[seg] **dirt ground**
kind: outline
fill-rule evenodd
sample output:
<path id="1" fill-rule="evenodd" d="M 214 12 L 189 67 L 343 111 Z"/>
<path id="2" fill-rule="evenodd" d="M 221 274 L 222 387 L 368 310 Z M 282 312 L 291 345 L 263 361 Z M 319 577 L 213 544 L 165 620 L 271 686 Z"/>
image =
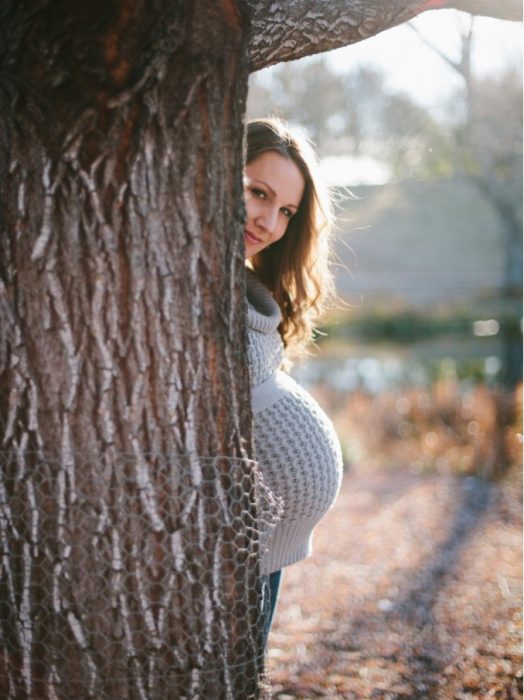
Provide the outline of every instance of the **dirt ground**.
<path id="1" fill-rule="evenodd" d="M 315 556 L 285 569 L 279 603 L 270 639 L 268 666 L 274 699 L 351 698 L 457 700 L 522 697 L 522 561 L 521 556 L 522 510 L 519 485 L 515 481 L 489 482 L 476 477 L 410 473 L 406 471 L 366 473 L 353 471 L 346 475 L 338 501 L 315 532 Z"/>

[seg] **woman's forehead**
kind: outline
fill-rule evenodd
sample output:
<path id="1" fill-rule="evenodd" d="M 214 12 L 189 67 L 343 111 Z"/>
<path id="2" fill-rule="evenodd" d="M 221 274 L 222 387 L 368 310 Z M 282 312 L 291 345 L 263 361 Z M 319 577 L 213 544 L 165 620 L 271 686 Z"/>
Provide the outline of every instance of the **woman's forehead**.
<path id="1" fill-rule="evenodd" d="M 263 153 L 248 163 L 246 167 L 247 174 L 250 179 L 261 181 L 288 204 L 293 204 L 298 207 L 304 190 L 305 180 L 300 170 L 293 160 L 275 151 L 271 150 Z"/>

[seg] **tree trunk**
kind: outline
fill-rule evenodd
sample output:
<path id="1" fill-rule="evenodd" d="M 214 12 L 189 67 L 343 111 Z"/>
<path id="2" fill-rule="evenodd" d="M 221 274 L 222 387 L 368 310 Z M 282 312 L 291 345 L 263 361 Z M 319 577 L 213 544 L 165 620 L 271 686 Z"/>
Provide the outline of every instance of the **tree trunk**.
<path id="1" fill-rule="evenodd" d="M 5 0 L 0 11 L 0 173 L 2 196 L 0 227 L 0 417 L 2 460 L 0 479 L 0 694 L 7 699 L 259 698 L 262 644 L 259 620 L 262 598 L 257 552 L 275 510 L 252 464 L 247 374 L 244 362 L 244 290 L 242 176 L 242 135 L 250 52 L 255 66 L 319 51 L 309 33 L 311 14 L 301 16 L 299 3 L 289 3 L 289 20 L 298 27 L 291 51 L 277 31 L 257 50 L 252 42 L 281 20 L 279 5 L 262 3 L 202 0 L 135 2 L 120 0 L 62 2 Z M 375 33 L 422 7 L 420 2 L 345 2 L 347 34 L 335 33 L 338 46 Z M 353 10 L 367 8 L 376 20 L 350 30 Z M 325 34 L 335 32 L 320 17 L 333 3 L 310 3 Z"/>
<path id="2" fill-rule="evenodd" d="M 242 17 L 227 2 L 159 3 L 153 12 L 147 3 L 75 3 L 70 6 L 12 2 L 2 19 L 5 72 L 2 77 L 2 134 L 8 148 L 2 179 L 1 416 L 3 457 L 0 506 L 2 547 L 1 597 L 2 698 L 115 698 L 255 697 L 261 668 L 262 642 L 257 618 L 261 584 L 257 573 L 253 477 L 242 490 L 242 474 L 249 473 L 250 423 L 247 374 L 243 362 L 242 125 L 248 77 Z"/>

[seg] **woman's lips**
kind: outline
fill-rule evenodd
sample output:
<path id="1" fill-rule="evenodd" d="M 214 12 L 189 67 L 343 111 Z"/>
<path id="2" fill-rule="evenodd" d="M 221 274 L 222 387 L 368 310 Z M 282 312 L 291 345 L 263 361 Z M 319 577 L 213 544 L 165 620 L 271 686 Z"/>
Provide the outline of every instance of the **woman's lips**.
<path id="1" fill-rule="evenodd" d="M 253 233 L 248 230 L 245 230 L 245 235 L 246 237 L 251 243 L 256 244 L 261 243 L 261 240 L 256 237 Z"/>

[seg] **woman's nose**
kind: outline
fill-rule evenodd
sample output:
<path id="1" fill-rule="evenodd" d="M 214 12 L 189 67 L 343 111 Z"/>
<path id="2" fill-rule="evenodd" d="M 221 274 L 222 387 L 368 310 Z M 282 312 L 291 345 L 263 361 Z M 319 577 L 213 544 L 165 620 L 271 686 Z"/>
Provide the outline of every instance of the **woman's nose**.
<path id="1" fill-rule="evenodd" d="M 269 233 L 274 233 L 277 224 L 278 216 L 278 210 L 272 208 L 266 211 L 259 219 L 259 224 Z"/>

